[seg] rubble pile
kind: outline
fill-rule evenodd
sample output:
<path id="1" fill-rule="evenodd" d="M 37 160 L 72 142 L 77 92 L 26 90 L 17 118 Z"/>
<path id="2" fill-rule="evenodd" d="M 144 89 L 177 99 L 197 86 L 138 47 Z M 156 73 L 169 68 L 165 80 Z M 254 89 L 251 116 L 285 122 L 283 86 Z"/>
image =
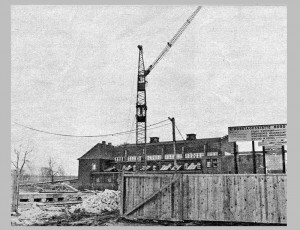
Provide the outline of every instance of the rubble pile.
<path id="1" fill-rule="evenodd" d="M 83 202 L 80 204 L 75 205 L 71 207 L 70 207 L 69 211 L 72 213 L 76 212 L 83 211 L 91 213 L 100 213 L 104 211 L 110 211 L 108 212 L 119 210 L 120 198 L 120 192 L 118 191 L 110 190 L 106 190 L 102 192 L 100 192 L 94 195 L 90 195 L 87 197 L 83 197 Z"/>

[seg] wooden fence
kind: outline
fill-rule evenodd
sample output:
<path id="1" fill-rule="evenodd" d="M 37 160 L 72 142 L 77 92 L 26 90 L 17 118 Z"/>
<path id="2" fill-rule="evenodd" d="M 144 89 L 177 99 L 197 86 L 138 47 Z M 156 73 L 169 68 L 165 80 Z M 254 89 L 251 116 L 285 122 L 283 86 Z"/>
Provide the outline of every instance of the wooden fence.
<path id="1" fill-rule="evenodd" d="M 259 174 L 176 174 L 172 175 L 168 174 L 143 174 L 123 174 L 121 182 L 121 215 L 129 219 L 136 218 L 145 219 L 168 220 L 180 221 L 185 220 L 208 221 L 224 221 L 287 224 L 287 177 L 283 174 L 269 174 L 267 175 Z"/>

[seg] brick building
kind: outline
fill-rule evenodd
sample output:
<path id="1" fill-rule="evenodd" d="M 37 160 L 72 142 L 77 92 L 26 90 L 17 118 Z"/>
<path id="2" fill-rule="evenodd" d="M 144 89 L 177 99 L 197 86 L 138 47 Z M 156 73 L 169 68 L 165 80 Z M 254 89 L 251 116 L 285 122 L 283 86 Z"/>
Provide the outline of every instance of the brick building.
<path id="1" fill-rule="evenodd" d="M 114 146 L 110 143 L 106 144 L 106 142 L 98 143 L 79 159 L 79 171 L 78 175 L 79 183 L 79 189 L 97 189 L 102 190 L 106 188 L 111 189 L 117 189 L 119 176 L 122 171 L 132 172 L 143 171 L 145 170 L 154 173 L 169 173 L 174 172 L 174 157 L 173 142 L 169 141 L 160 142 L 158 137 L 151 137 L 149 142 L 146 146 L 147 167 L 144 166 L 144 145 L 129 144 Z M 178 172 L 182 172 L 212 174 L 227 174 L 234 173 L 233 143 L 228 141 L 228 136 L 213 138 L 196 139 L 196 134 L 188 134 L 186 140 L 176 141 L 176 157 L 178 168 Z M 246 152 L 239 155 L 237 160 L 239 173 L 253 173 L 252 152 Z M 257 173 L 263 173 L 263 160 L 261 152 L 256 152 L 256 161 Z"/>

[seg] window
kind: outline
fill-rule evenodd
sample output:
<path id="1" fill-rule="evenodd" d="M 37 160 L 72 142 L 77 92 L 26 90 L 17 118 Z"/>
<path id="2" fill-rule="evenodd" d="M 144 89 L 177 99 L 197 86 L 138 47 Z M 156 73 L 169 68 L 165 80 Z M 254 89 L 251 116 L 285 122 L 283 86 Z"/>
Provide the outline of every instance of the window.
<path id="1" fill-rule="evenodd" d="M 192 163 L 188 166 L 187 170 L 195 170 L 197 166 L 198 165 L 196 165 L 193 163 Z"/>
<path id="2" fill-rule="evenodd" d="M 204 153 L 186 153 L 185 156 L 185 158 L 200 158 L 205 155 L 204 154 Z"/>
<path id="3" fill-rule="evenodd" d="M 206 162 L 206 167 L 209 168 L 211 167 L 211 162 L 212 164 L 211 159 L 207 159 Z"/>
<path id="4" fill-rule="evenodd" d="M 184 169 L 187 169 L 188 167 L 188 163 L 185 163 L 184 165 Z"/>
<path id="5" fill-rule="evenodd" d="M 136 161 L 136 156 L 128 156 L 128 161 Z"/>
<path id="6" fill-rule="evenodd" d="M 96 170 L 96 164 L 94 162 L 92 165 L 92 170 Z"/>
<path id="7" fill-rule="evenodd" d="M 123 161 L 123 157 L 115 157 L 115 161 L 118 162 L 119 161 Z"/>
<path id="8" fill-rule="evenodd" d="M 218 152 L 207 152 L 207 156 L 218 156 Z"/>
<path id="9" fill-rule="evenodd" d="M 166 154 L 165 157 L 165 159 L 174 159 L 174 154 Z M 182 154 L 176 154 L 176 159 L 181 159 L 182 158 Z"/>
<path id="10" fill-rule="evenodd" d="M 166 154 L 165 157 L 165 159 L 174 159 L 174 155 L 172 154 Z"/>
<path id="11" fill-rule="evenodd" d="M 218 166 L 218 162 L 217 159 L 212 159 L 212 165 L 213 167 L 217 167 Z"/>
<path id="12" fill-rule="evenodd" d="M 199 161 L 196 166 L 196 169 L 200 170 L 201 168 L 201 163 Z"/>
<path id="13" fill-rule="evenodd" d="M 147 158 L 147 160 L 160 160 L 161 159 L 161 155 L 148 155 Z"/>

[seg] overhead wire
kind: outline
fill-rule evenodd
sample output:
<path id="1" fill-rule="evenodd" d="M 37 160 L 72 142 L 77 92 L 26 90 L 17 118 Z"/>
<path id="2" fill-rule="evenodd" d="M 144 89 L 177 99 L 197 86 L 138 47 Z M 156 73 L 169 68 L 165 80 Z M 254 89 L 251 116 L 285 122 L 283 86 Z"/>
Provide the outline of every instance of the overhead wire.
<path id="1" fill-rule="evenodd" d="M 12 122 L 15 124 L 20 126 L 34 131 L 48 134 L 52 135 L 68 137 L 86 137 L 84 138 L 99 137 L 111 136 L 127 134 L 136 131 L 136 129 L 134 129 L 126 131 L 119 132 L 107 134 L 91 135 L 80 135 L 64 134 L 51 132 L 38 129 L 27 126 L 16 122 Z M 167 121 L 168 119 L 161 121 L 150 125 L 146 127 L 156 126 L 154 125 L 160 124 Z M 153 128 L 158 128 L 163 126 L 158 126 L 160 127 L 155 127 Z M 152 127 L 151 129 L 153 129 Z"/>
<path id="2" fill-rule="evenodd" d="M 185 140 L 183 136 L 178 128 L 176 124 L 175 125 L 176 128 L 183 140 Z"/>

